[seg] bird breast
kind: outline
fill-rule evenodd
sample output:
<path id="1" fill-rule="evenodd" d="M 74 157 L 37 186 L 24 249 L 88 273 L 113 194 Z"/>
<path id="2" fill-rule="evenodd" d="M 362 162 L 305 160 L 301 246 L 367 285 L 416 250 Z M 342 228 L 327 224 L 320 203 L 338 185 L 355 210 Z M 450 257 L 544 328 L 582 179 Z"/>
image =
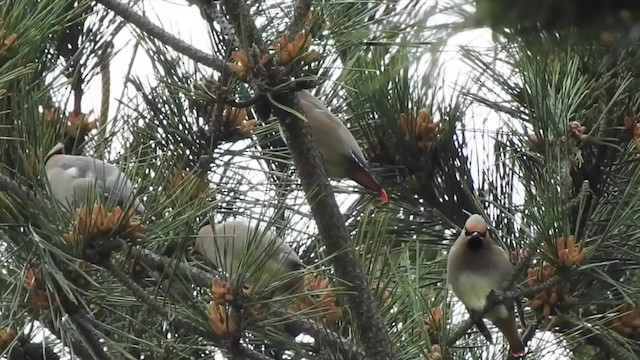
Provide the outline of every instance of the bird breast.
<path id="1" fill-rule="evenodd" d="M 477 275 L 466 271 L 459 276 L 459 289 L 457 293 L 458 297 L 468 309 L 479 311 L 483 310 L 486 304 L 487 295 L 488 295 L 490 291 L 496 287 L 496 282 L 489 277 Z"/>

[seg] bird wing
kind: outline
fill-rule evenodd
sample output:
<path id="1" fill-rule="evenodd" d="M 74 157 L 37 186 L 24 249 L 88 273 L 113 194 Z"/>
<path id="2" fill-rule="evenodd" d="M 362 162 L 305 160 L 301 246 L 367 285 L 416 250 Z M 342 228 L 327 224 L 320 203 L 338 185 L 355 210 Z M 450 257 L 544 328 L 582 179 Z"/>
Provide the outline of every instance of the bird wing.
<path id="1" fill-rule="evenodd" d="M 280 276 L 289 271 L 300 270 L 304 265 L 292 248 L 280 237 L 276 235 L 273 231 L 258 227 L 251 227 L 252 231 L 243 230 L 242 236 L 247 243 L 251 240 L 255 243 L 249 251 L 258 251 L 261 253 L 270 254 L 270 260 L 265 264 L 271 271 Z M 248 224 L 244 223 L 240 223 L 236 228 L 241 227 L 245 229 L 249 228 Z"/>
<path id="2" fill-rule="evenodd" d="M 281 256 L 285 265 L 288 269 L 295 270 L 300 270 L 306 267 L 306 266 L 301 260 L 294 250 L 293 250 L 283 239 L 279 245 L 278 251 Z"/>
<path id="3" fill-rule="evenodd" d="M 135 208 L 141 212 L 145 212 L 145 208 L 135 195 L 133 184 L 118 170 L 118 172 L 111 174 L 114 176 L 106 176 L 104 180 L 104 185 L 102 189 L 106 197 L 109 198 L 114 197 L 116 201 L 124 204 L 128 204 L 132 201 Z"/>
<path id="4" fill-rule="evenodd" d="M 367 168 L 367 162 L 361 149 L 356 139 L 346 126 L 328 109 L 324 103 L 312 95 L 307 91 L 304 90 L 297 93 L 302 109 L 309 120 L 309 124 L 313 131 L 315 140 L 319 148 L 326 149 L 326 151 L 332 150 L 346 156 L 350 159 L 354 159 L 358 165 Z M 339 142 L 342 146 L 336 146 Z"/>
<path id="5" fill-rule="evenodd" d="M 215 236 L 211 225 L 206 226 L 202 229 L 207 229 L 207 234 L 211 237 L 205 238 L 205 247 L 206 255 L 218 267 L 222 266 L 227 272 L 234 272 L 239 265 L 240 260 L 243 256 L 246 250 L 247 243 L 246 234 L 243 227 L 230 223 L 215 225 Z"/>
<path id="6" fill-rule="evenodd" d="M 504 274 L 504 279 L 501 280 L 503 282 L 512 276 L 514 269 L 509 256 L 505 250 L 501 247 L 496 245 L 492 245 L 496 255 L 494 260 L 495 264 L 495 267 L 499 269 L 501 274 Z"/>
<path id="7" fill-rule="evenodd" d="M 48 172 L 50 168 L 58 168 L 52 171 L 63 171 L 66 177 L 72 180 L 74 189 L 78 192 L 87 190 L 91 183 L 95 181 L 96 187 L 96 191 L 99 191 L 108 198 L 112 198 L 118 203 L 126 204 L 134 199 L 134 193 L 133 185 L 116 166 L 98 159 L 83 156 L 65 155 L 57 155 L 49 160 L 47 164 Z M 140 211 L 144 212 L 144 207 L 136 198 L 133 205 Z"/>
<path id="8" fill-rule="evenodd" d="M 73 206 L 73 201 L 76 196 L 74 188 L 76 180 L 74 169 L 66 169 L 54 166 L 48 162 L 45 167 L 47 178 L 49 183 L 49 187 L 54 198 L 65 207 Z M 78 197 L 85 196 L 82 194 L 77 194 Z"/>

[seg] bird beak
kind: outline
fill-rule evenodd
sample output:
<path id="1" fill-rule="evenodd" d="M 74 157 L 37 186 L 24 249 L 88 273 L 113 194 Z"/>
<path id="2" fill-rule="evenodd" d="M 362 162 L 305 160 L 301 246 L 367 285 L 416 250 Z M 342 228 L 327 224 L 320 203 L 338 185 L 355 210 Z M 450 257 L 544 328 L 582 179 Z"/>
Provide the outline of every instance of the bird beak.
<path id="1" fill-rule="evenodd" d="M 481 241 L 483 239 L 482 235 L 478 232 L 474 232 L 469 236 L 470 240 L 479 241 Z"/>

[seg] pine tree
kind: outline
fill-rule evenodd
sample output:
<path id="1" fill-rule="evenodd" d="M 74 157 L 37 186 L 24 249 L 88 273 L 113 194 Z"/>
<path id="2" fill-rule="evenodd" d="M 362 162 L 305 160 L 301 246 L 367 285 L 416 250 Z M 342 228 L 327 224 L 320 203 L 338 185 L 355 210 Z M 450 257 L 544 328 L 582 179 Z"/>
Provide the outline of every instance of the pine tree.
<path id="1" fill-rule="evenodd" d="M 267 359 L 504 359 L 510 354 L 501 334 L 493 330 L 494 345 L 487 345 L 445 283 L 446 253 L 470 213 L 480 213 L 490 221 L 492 236 L 511 253 L 517 273 L 502 295 L 522 299 L 522 332 L 531 359 L 560 358 L 636 359 L 639 315 L 636 285 L 639 139 L 636 50 L 626 48 L 633 39 L 633 8 L 623 14 L 623 31 L 594 15 L 619 14 L 620 7 L 592 7 L 593 12 L 534 12 L 529 8 L 476 0 L 477 13 L 465 15 L 463 3 L 447 7 L 436 2 L 187 0 L 201 15 L 210 30 L 211 46 L 194 47 L 148 20 L 141 6 L 113 0 L 0 0 L 0 240 L 2 255 L 0 278 L 0 348 L 8 359 L 170 359 L 193 358 Z M 248 252 L 237 271 L 226 274 L 190 252 L 200 223 L 218 224 L 234 219 L 250 220 L 286 239 L 309 269 L 288 276 L 305 278 L 306 293 L 315 305 L 295 295 L 273 295 L 283 281 L 251 284 L 269 253 Z M 131 180 L 148 213 L 132 218 L 130 205 L 109 201 L 68 213 L 49 194 L 44 168 L 44 156 L 59 141 L 67 153 L 91 156 L 117 164 Z M 307 89 L 323 101 L 354 133 L 392 202 L 386 205 L 351 181 L 328 181 L 293 92 Z M 468 47 L 460 51 L 473 73 L 457 82 L 452 93 L 442 74 L 443 53 L 448 40 L 467 25 L 489 25 L 495 33 L 494 54 Z M 153 78 L 134 77 L 130 61 L 123 94 L 111 92 L 115 36 L 126 30 L 134 32 L 133 55 L 151 59 Z M 88 84 L 101 82 L 100 112 L 92 115 L 83 106 Z M 434 25 L 436 16 L 451 10 L 464 17 L 456 24 Z M 599 40 L 602 33 L 631 34 L 612 45 Z"/>

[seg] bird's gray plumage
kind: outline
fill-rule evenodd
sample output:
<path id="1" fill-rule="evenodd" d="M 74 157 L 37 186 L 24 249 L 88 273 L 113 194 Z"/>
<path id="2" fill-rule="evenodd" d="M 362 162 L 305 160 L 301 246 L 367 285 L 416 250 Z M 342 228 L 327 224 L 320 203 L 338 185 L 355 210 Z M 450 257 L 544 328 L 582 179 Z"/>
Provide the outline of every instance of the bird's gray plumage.
<path id="1" fill-rule="evenodd" d="M 87 206 L 86 201 L 90 200 L 95 201 L 112 200 L 120 206 L 133 202 L 133 207 L 140 213 L 144 213 L 145 209 L 142 203 L 134 195 L 133 185 L 116 166 L 101 160 L 85 156 L 64 154 L 64 145 L 59 142 L 50 152 L 45 159 L 45 170 L 53 197 L 69 210 L 81 207 L 82 205 Z"/>
<path id="2" fill-rule="evenodd" d="M 462 233 L 449 252 L 447 270 L 448 281 L 454 292 L 469 310 L 482 311 L 486 304 L 487 296 L 491 290 L 499 291 L 503 282 L 509 279 L 513 272 L 513 268 L 508 256 L 502 248 L 488 241 L 485 248 L 479 251 L 473 251 L 467 245 L 465 237 Z M 504 317 L 505 313 L 501 312 L 494 315 L 503 315 L 498 317 Z"/>
<path id="3" fill-rule="evenodd" d="M 474 214 L 467 221 L 464 228 L 449 252 L 447 264 L 447 280 L 453 291 L 463 304 L 471 311 L 480 313 L 485 309 L 487 297 L 492 290 L 496 293 L 501 292 L 503 283 L 511 278 L 513 271 L 513 267 L 507 254 L 503 249 L 493 243 L 488 231 L 486 222 L 480 215 Z M 498 304 L 484 316 L 495 324 L 503 333 L 509 342 L 514 353 L 521 354 L 524 350 L 515 323 L 514 299 L 506 299 L 503 304 Z"/>
<path id="4" fill-rule="evenodd" d="M 322 156 L 323 165 L 327 174 L 330 178 L 339 179 L 349 177 L 349 166 L 358 165 L 364 169 L 368 169 L 368 163 L 356 139 L 346 126 L 332 114 L 325 104 L 306 90 L 302 90 L 296 93 L 302 109 L 310 127 L 317 147 Z M 286 142 L 281 128 L 280 132 L 282 137 Z"/>
<path id="5" fill-rule="evenodd" d="M 332 114 L 322 101 L 315 97 L 305 89 L 296 93 L 299 103 L 311 130 L 314 141 L 321 156 L 324 169 L 328 177 L 334 179 L 341 179 L 348 178 L 368 189 L 379 194 L 382 202 L 386 204 L 389 200 L 386 192 L 370 172 L 367 161 L 357 141 L 349 129 Z M 283 130 L 279 124 L 281 137 L 286 142 Z"/>
<path id="6" fill-rule="evenodd" d="M 272 232 L 250 224 L 241 220 L 233 220 L 215 226 L 215 233 L 211 225 L 206 225 L 199 230 L 194 247 L 194 251 L 202 255 L 218 269 L 231 274 L 235 277 L 241 269 L 246 271 L 249 267 L 255 272 L 260 273 L 260 277 L 257 281 L 255 276 L 249 274 L 248 279 L 251 283 L 259 282 L 263 284 L 284 276 L 291 272 L 304 269 L 305 266 L 290 246 L 282 239 L 278 237 Z M 285 287 L 302 291 L 303 278 L 301 274 L 290 281 Z M 243 259 L 256 261 L 260 256 L 268 256 L 268 259 L 262 259 L 259 265 L 265 265 L 260 268 L 240 264 Z"/>

